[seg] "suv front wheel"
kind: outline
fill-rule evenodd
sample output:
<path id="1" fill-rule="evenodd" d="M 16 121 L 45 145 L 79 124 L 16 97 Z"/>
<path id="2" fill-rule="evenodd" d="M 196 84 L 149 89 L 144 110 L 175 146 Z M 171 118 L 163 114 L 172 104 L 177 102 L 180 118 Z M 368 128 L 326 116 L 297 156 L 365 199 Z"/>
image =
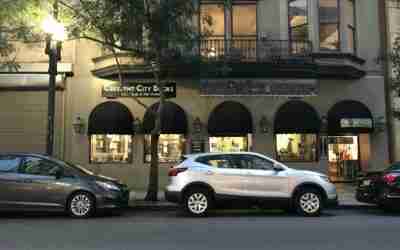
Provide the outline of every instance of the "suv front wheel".
<path id="1" fill-rule="evenodd" d="M 294 205 L 296 210 L 298 214 L 305 216 L 318 216 L 321 214 L 322 206 L 323 206 L 322 199 L 320 192 L 312 188 L 304 188 L 298 192 L 295 198 Z"/>
<path id="2" fill-rule="evenodd" d="M 209 191 L 203 188 L 196 188 L 189 190 L 185 195 L 183 200 L 184 204 L 183 204 L 185 211 L 186 212 L 190 215 L 198 217 L 207 215 L 209 211 L 212 206 L 212 199 Z"/>

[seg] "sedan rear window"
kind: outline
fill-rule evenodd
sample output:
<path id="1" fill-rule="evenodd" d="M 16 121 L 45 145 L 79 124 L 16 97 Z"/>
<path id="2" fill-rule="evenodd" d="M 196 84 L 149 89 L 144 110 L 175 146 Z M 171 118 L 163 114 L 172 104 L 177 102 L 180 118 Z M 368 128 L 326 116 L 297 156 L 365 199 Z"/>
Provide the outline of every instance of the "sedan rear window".
<path id="1" fill-rule="evenodd" d="M 11 156 L 0 156 L 0 172 L 16 172 L 21 160 L 19 157 Z"/>

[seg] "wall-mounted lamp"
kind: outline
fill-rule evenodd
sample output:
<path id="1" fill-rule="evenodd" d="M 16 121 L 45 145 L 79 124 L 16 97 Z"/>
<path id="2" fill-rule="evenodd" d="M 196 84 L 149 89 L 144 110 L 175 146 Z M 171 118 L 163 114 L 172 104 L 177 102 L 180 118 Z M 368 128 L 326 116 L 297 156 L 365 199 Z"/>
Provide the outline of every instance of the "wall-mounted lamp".
<path id="1" fill-rule="evenodd" d="M 265 117 L 267 116 L 262 116 L 262 119 L 261 117 L 259 124 L 261 134 L 262 133 L 267 133 L 269 132 L 270 124 L 267 118 Z"/>
<path id="2" fill-rule="evenodd" d="M 200 121 L 199 117 L 196 117 L 193 122 L 193 132 L 197 134 L 201 133 L 202 132 L 202 128 L 203 126 L 201 120 Z"/>
<path id="3" fill-rule="evenodd" d="M 85 122 L 84 122 L 83 118 L 79 117 L 81 116 L 76 116 L 72 124 L 74 131 L 76 134 L 80 134 L 84 133 L 85 126 Z"/>

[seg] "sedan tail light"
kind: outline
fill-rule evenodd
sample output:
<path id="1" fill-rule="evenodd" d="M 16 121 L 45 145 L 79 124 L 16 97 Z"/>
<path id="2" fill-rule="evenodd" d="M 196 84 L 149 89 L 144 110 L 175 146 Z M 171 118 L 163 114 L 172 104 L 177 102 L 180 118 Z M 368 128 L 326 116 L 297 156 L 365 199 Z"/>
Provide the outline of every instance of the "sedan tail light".
<path id="1" fill-rule="evenodd" d="M 178 174 L 183 172 L 187 170 L 189 168 L 182 168 L 184 167 L 178 168 L 174 168 L 172 167 L 169 171 L 168 176 L 171 177 L 177 176 Z"/>
<path id="2" fill-rule="evenodd" d="M 386 184 L 391 185 L 395 184 L 397 177 L 399 177 L 400 175 L 398 174 L 387 174 L 383 176 L 383 179 Z"/>

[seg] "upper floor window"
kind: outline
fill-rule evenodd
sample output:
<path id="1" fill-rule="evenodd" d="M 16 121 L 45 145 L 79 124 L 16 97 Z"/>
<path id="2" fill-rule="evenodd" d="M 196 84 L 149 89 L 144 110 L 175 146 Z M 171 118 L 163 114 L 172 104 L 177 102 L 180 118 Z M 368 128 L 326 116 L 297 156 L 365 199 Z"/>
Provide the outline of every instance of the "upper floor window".
<path id="1" fill-rule="evenodd" d="M 232 33 L 233 37 L 242 36 L 256 36 L 257 32 L 257 9 L 256 4 L 234 4 L 232 7 Z"/>
<path id="2" fill-rule="evenodd" d="M 340 46 L 339 25 L 339 0 L 319 0 L 319 27 L 320 49 L 323 50 L 339 50 Z"/>
<path id="3" fill-rule="evenodd" d="M 291 40 L 308 40 L 308 17 L 307 4 L 307 0 L 289 0 L 289 35 Z"/>
<path id="4" fill-rule="evenodd" d="M 347 46 L 348 50 L 352 53 L 356 53 L 357 49 L 356 42 L 357 44 L 356 27 L 355 15 L 356 13 L 355 0 L 345 0 L 345 5 L 344 12 L 345 10 L 344 16 L 346 24 L 347 42 Z"/>
<path id="5" fill-rule="evenodd" d="M 208 4 L 201 4 L 200 11 L 200 29 L 202 35 L 209 37 L 216 37 L 225 35 L 225 9 L 223 4 L 212 4 L 206 3 Z"/>
<path id="6" fill-rule="evenodd" d="M 289 37 L 290 47 L 292 52 L 298 52 L 301 48 L 305 41 L 309 40 L 308 29 L 308 11 L 307 0 L 289 0 L 288 4 L 289 10 L 288 8 L 289 18 Z"/>
<path id="7" fill-rule="evenodd" d="M 239 2 L 233 1 L 232 5 L 229 9 L 223 3 L 201 3 L 200 10 L 200 30 L 202 35 L 212 38 L 222 36 L 230 37 L 251 36 L 257 36 L 257 7 L 256 2 Z"/>

